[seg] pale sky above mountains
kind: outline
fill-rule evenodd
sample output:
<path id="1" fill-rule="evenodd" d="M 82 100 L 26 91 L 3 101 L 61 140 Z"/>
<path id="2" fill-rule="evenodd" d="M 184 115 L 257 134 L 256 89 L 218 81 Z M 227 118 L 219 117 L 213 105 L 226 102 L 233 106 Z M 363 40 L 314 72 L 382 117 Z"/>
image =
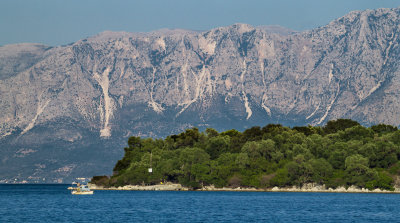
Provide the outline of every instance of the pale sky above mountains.
<path id="1" fill-rule="evenodd" d="M 0 0 L 0 45 L 27 42 L 40 43 L 53 46 L 67 44 L 96 34 L 106 30 L 136 32 L 145 32 L 165 28 L 175 29 L 206 30 L 222 26 L 226 26 L 236 23 L 246 23 L 254 26 L 265 25 L 278 25 L 298 31 L 306 30 L 325 25 L 331 21 L 352 11 L 357 10 L 384 8 L 394 8 L 400 6 L 400 0 L 252 0 L 122 0 Z"/>

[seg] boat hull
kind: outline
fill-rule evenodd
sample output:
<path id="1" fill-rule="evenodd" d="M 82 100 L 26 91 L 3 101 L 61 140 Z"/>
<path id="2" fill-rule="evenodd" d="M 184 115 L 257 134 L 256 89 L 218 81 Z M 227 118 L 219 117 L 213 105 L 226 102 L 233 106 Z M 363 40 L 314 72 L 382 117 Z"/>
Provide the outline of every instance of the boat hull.
<path id="1" fill-rule="evenodd" d="M 93 191 L 72 191 L 71 194 L 76 195 L 92 195 L 93 193 Z"/>

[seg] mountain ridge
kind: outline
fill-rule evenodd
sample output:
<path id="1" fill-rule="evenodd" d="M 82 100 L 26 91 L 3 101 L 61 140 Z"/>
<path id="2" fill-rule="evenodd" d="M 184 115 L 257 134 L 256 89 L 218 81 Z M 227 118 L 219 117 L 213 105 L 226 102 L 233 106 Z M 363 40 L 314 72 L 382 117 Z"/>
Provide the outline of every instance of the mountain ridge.
<path id="1" fill-rule="evenodd" d="M 55 47 L 26 43 L 23 50 L 16 45 L 0 46 L 0 90 L 1 94 L 0 139 L 2 162 L 0 169 L 0 179 L 22 178 L 40 182 L 63 182 L 77 176 L 102 175 L 123 154 L 121 150 L 128 136 L 161 137 L 195 126 L 202 128 L 211 127 L 221 130 L 236 128 L 240 130 L 251 126 L 278 123 L 291 126 L 298 125 L 322 125 L 331 119 L 352 118 L 365 125 L 384 123 L 399 126 L 400 122 L 399 85 L 399 40 L 400 8 L 352 12 L 325 25 L 312 30 L 285 35 L 245 24 L 235 24 L 202 32 L 184 31 L 166 31 L 146 33 L 104 32 L 68 45 Z M 77 159 L 75 154 L 86 154 Z M 18 164 L 27 166 L 18 170 Z M 92 157 L 88 151 L 96 151 Z"/>

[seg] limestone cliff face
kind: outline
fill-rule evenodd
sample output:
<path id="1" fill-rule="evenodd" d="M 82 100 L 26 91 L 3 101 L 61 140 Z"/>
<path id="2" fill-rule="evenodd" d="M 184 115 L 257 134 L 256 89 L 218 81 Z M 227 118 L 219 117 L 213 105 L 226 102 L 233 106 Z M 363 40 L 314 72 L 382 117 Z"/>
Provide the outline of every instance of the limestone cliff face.
<path id="1" fill-rule="evenodd" d="M 86 176 L 109 173 L 113 165 L 122 155 L 122 149 L 128 136 L 133 135 L 160 137 L 182 131 L 186 128 L 196 126 L 201 128 L 212 127 L 220 130 L 234 128 L 242 129 L 251 126 L 277 122 L 289 125 L 321 125 L 333 118 L 351 118 L 367 125 L 378 123 L 400 125 L 400 84 L 399 61 L 400 9 L 379 9 L 373 11 L 353 12 L 324 26 L 310 31 L 299 33 L 278 28 L 254 27 L 243 24 L 237 24 L 204 32 L 196 32 L 181 30 L 163 30 L 150 33 L 139 33 L 105 32 L 98 35 L 66 46 L 48 47 L 37 44 L 19 44 L 0 47 L 0 135 L 1 155 L 0 178 L 29 179 L 33 181 L 63 181 L 75 176 Z"/>

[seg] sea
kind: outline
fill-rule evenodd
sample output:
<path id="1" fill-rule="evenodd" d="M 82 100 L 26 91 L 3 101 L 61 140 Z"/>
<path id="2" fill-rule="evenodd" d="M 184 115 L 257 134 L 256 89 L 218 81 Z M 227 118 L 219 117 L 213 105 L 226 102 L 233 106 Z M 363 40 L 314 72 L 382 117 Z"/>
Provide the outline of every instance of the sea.
<path id="1" fill-rule="evenodd" d="M 130 222 L 325 222 L 400 222 L 400 194 L 371 194 L 349 193 L 307 193 L 285 192 L 233 192 L 177 191 L 95 191 L 93 195 L 72 195 L 67 187 L 72 185 L 11 185 L 5 184 L 0 186 L 0 222 Z"/>

